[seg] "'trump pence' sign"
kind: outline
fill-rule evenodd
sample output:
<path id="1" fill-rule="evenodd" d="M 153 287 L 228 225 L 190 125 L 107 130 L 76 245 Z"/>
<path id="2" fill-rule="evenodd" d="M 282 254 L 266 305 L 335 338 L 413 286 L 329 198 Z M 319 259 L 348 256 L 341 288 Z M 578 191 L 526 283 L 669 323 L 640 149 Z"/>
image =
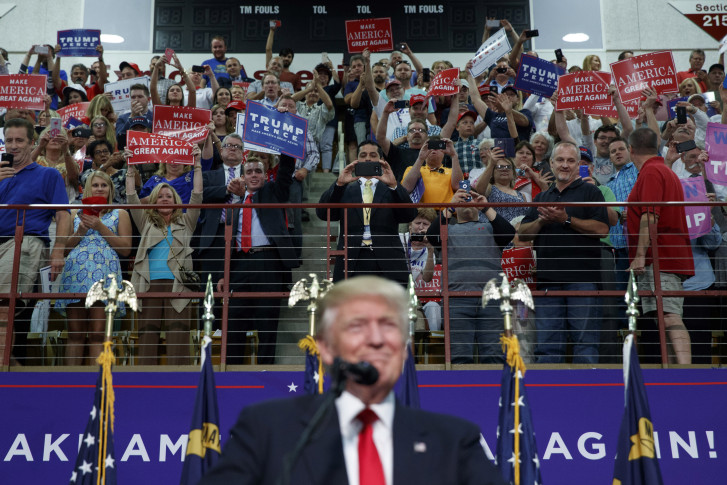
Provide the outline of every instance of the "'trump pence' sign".
<path id="1" fill-rule="evenodd" d="M 277 150 L 297 159 L 305 158 L 306 145 L 307 120 L 299 116 L 269 108 L 259 103 L 250 101 L 247 105 L 245 116 L 243 140 L 247 143 Z"/>

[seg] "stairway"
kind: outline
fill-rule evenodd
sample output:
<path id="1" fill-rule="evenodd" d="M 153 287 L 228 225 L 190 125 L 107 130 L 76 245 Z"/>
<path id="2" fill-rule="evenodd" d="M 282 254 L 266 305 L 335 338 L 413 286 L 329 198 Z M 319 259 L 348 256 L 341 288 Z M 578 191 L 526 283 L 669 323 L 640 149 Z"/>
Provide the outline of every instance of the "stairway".
<path id="1" fill-rule="evenodd" d="M 299 365 L 304 365 L 304 354 L 297 346 L 298 341 L 309 333 L 309 317 L 307 311 L 307 302 L 300 302 L 293 308 L 288 308 L 286 300 L 281 309 L 276 350 L 276 364 Z M 315 273 L 320 281 L 326 277 L 326 222 L 318 219 L 313 209 L 307 209 L 310 216 L 310 222 L 303 222 L 303 237 L 302 266 L 293 270 L 293 283 L 303 278 L 308 278 L 310 273 Z M 315 172 L 309 175 L 310 181 L 309 199 L 307 203 L 317 203 L 321 195 L 336 179 L 336 175 L 332 173 Z M 333 224 L 331 230 L 333 234 L 338 234 L 338 224 Z"/>

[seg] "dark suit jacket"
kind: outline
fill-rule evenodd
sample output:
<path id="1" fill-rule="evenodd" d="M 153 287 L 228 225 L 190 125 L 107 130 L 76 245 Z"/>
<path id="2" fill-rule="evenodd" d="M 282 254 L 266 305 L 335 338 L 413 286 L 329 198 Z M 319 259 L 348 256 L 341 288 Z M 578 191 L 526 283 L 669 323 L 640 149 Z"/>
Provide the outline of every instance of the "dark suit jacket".
<path id="1" fill-rule="evenodd" d="M 411 222 L 417 215 L 416 208 L 403 208 L 372 208 L 370 220 L 370 228 L 375 256 L 387 268 L 387 277 L 405 282 L 408 277 L 408 267 L 404 250 L 400 240 L 398 224 Z M 348 209 L 348 246 L 349 269 L 355 269 L 351 260 L 357 258 L 362 244 L 364 228 L 363 208 Z M 363 203 L 360 185 L 356 181 L 344 187 L 339 186 L 335 183 L 322 195 L 319 202 L 323 204 L 332 203 Z M 379 181 L 374 192 L 373 203 L 412 203 L 405 189 L 399 184 L 394 191 Z M 343 259 L 338 256 L 334 270 L 334 282 L 343 279 Z M 344 221 L 343 209 L 331 209 L 331 221 Z M 341 222 L 338 243 L 338 250 L 344 249 L 344 226 Z M 322 220 L 326 220 L 327 214 L 326 209 L 317 209 L 316 214 Z"/>
<path id="2" fill-rule="evenodd" d="M 505 485 L 496 468 L 488 460 L 479 442 L 480 430 L 473 424 L 462 419 L 406 407 L 397 402 L 394 417 L 393 441 L 394 455 L 394 485 L 427 485 L 458 484 Z M 323 396 L 317 395 L 267 402 L 245 407 L 225 444 L 221 461 L 201 480 L 200 485 L 242 485 L 275 484 L 281 474 L 283 458 L 292 448 L 323 400 Z M 334 407 L 325 418 L 294 466 L 291 475 L 291 484 L 344 485 L 348 483 L 337 411 Z"/>
<path id="3" fill-rule="evenodd" d="M 256 209 L 264 233 L 276 249 L 278 257 L 286 268 L 296 268 L 299 264 L 287 227 L 285 209 Z M 276 182 L 267 182 L 253 196 L 252 203 L 283 203 L 287 202 L 295 164 L 295 159 L 283 154 L 281 156 Z M 204 202 L 208 203 L 225 201 L 227 195 L 225 180 L 225 166 L 209 172 L 205 181 Z M 216 245 L 214 239 L 217 233 L 222 209 L 206 209 L 203 222 L 199 246 L 201 252 Z M 233 238 L 237 235 L 239 220 L 239 208 L 235 208 L 232 214 L 232 224 Z M 214 261 L 223 259 L 215 257 Z M 233 258 L 235 252 L 233 248 Z"/>

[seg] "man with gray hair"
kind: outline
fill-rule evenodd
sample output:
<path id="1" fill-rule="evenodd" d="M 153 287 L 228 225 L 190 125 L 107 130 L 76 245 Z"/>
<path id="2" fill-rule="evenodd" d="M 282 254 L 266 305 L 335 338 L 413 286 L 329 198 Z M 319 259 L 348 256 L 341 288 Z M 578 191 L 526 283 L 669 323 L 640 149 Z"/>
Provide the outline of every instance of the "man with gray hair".
<path id="1" fill-rule="evenodd" d="M 401 374 L 407 354 L 407 319 L 408 301 L 404 289 L 396 283 L 374 276 L 352 278 L 338 283 L 328 292 L 319 306 L 316 339 L 324 364 L 331 366 L 337 358 L 350 368 L 367 361 L 376 370 L 365 383 L 349 378 L 342 392 L 321 422 L 308 446 L 291 465 L 290 476 L 295 477 L 295 483 L 326 484 L 383 484 L 388 483 L 505 485 L 498 471 L 488 460 L 479 442 L 480 434 L 477 426 L 464 420 L 404 406 L 395 399 L 393 388 Z M 279 400 L 248 406 L 242 412 L 224 448 L 221 460 L 201 481 L 202 485 L 235 483 L 258 484 L 278 483 L 285 465 L 284 459 L 292 450 L 316 412 L 329 396 L 325 394 Z"/>
<path id="2" fill-rule="evenodd" d="M 608 218 L 605 206 L 594 206 L 541 206 L 531 208 L 523 220 L 518 231 L 519 238 L 525 241 L 534 240 L 538 258 L 537 289 L 555 291 L 596 291 L 599 280 L 601 249 L 600 239 L 608 234 Z M 536 351 L 539 363 L 565 363 L 566 344 L 570 340 L 573 344 L 573 363 L 597 363 L 599 358 L 600 323 L 596 313 L 597 296 L 547 296 L 536 299 L 536 325 L 538 329 L 538 343 Z M 547 190 L 538 194 L 532 202 L 605 202 L 602 193 L 595 185 L 585 183 L 579 175 L 581 152 L 578 146 L 569 142 L 560 142 L 554 149 L 551 166 L 556 181 Z"/>

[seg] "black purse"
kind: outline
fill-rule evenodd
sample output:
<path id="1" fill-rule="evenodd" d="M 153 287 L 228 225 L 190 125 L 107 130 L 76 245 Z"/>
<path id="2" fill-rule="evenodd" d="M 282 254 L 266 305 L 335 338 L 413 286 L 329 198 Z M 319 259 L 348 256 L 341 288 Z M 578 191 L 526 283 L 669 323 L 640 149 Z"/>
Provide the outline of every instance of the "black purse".
<path id="1" fill-rule="evenodd" d="M 202 282 L 201 278 L 197 272 L 184 268 L 178 260 L 170 247 L 170 251 L 175 261 L 179 267 L 179 273 L 180 279 L 186 288 L 193 292 L 199 292 L 203 291 L 202 286 Z"/>

